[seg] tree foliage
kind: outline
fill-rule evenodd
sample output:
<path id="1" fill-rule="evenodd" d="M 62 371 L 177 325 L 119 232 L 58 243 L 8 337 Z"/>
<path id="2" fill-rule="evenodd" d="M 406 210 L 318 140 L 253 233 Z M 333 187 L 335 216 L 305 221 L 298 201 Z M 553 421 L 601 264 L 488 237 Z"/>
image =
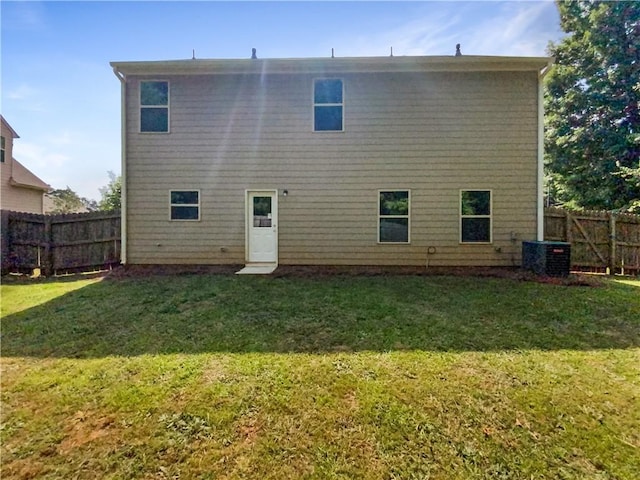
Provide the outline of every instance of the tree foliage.
<path id="1" fill-rule="evenodd" d="M 102 198 L 98 205 L 101 211 L 108 211 L 119 210 L 121 207 L 121 186 L 122 188 L 121 176 L 116 176 L 114 172 L 109 171 L 108 174 L 110 180 L 108 185 L 99 189 Z"/>
<path id="2" fill-rule="evenodd" d="M 51 212 L 55 214 L 68 213 L 78 213 L 96 210 L 98 207 L 96 201 L 81 197 L 67 186 L 65 189 L 55 189 L 47 194 L 53 199 L 54 206 Z"/>
<path id="3" fill-rule="evenodd" d="M 559 0 L 558 5 L 562 28 L 568 35 L 559 43 L 549 45 L 550 54 L 556 58 L 556 65 L 547 77 L 545 98 L 546 124 L 545 150 L 551 193 L 556 200 L 569 206 L 583 208 L 640 210 L 640 2 L 569 1 Z"/>

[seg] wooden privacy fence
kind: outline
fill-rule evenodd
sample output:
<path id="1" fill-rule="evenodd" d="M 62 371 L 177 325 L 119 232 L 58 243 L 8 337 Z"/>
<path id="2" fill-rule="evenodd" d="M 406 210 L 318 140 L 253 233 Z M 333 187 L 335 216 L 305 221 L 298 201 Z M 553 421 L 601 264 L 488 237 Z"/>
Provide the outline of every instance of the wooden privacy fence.
<path id="1" fill-rule="evenodd" d="M 40 267 L 45 275 L 109 267 L 120 262 L 121 244 L 120 235 L 121 223 L 120 212 L 96 212 L 81 214 L 43 215 L 1 211 L 2 275 L 11 272 L 31 273 L 35 267 Z M 571 265 L 573 270 L 630 274 L 640 274 L 640 215 L 590 211 L 572 212 L 557 208 L 546 208 L 545 213 L 545 240 L 571 242 Z"/>
<path id="2" fill-rule="evenodd" d="M 573 270 L 597 272 L 603 272 L 627 274 L 640 274 L 640 215 L 607 212 L 589 211 L 569 211 L 557 208 L 546 208 L 545 213 L 545 240 L 569 242 L 571 246 L 571 264 Z"/>
<path id="3" fill-rule="evenodd" d="M 2 210 L 1 214 L 2 254 L 2 274 L 13 272 L 29 273 L 38 266 L 45 275 L 76 271 L 87 271 L 93 269 L 108 267 L 120 263 L 120 231 L 121 225 L 120 212 L 96 212 L 77 214 L 43 215 L 6 211 Z"/>

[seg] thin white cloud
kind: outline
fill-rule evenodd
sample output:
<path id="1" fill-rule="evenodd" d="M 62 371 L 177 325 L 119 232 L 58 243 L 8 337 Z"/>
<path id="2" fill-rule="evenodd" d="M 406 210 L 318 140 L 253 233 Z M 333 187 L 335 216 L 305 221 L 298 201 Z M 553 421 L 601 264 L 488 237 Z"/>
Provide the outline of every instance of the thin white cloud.
<path id="1" fill-rule="evenodd" d="M 22 84 L 7 92 L 6 97 L 11 100 L 25 100 L 34 97 L 39 92 L 34 88 L 26 84 Z"/>
<path id="2" fill-rule="evenodd" d="M 512 2 L 426 2 L 424 10 L 413 20 L 407 23 L 373 35 L 340 40 L 339 44 L 348 46 L 340 49 L 340 56 L 375 56 L 388 55 L 392 46 L 395 55 L 454 55 L 456 44 L 461 43 L 463 55 L 478 55 L 543 56 L 549 41 L 558 39 L 561 34 L 558 22 L 557 6 L 551 1 L 525 2 Z"/>
<path id="3" fill-rule="evenodd" d="M 47 135 L 45 139 L 46 142 L 53 146 L 59 147 L 63 147 L 77 143 L 79 139 L 77 135 L 72 135 L 69 131 L 65 131 L 54 134 Z"/>
<path id="4" fill-rule="evenodd" d="M 62 167 L 70 161 L 71 157 L 64 153 L 57 151 L 44 144 L 38 144 L 27 142 L 21 140 L 14 144 L 13 156 L 26 166 L 35 170 L 34 173 L 39 170 L 48 170 Z"/>
<path id="5" fill-rule="evenodd" d="M 3 9 L 3 16 L 5 16 L 3 23 L 3 27 L 7 26 L 8 28 L 24 30 L 30 31 L 39 30 L 46 28 L 46 16 L 43 2 L 35 1 L 21 1 L 12 3 L 12 9 Z"/>
<path id="6" fill-rule="evenodd" d="M 79 130 L 72 128 L 66 130 L 62 129 L 53 132 L 43 131 L 36 133 L 24 132 L 14 144 L 14 157 L 22 163 L 41 179 L 55 188 L 64 188 L 69 187 L 79 195 L 86 198 L 99 199 L 99 188 L 105 186 L 108 182 L 107 171 L 111 170 L 117 172 L 120 168 L 120 151 L 117 142 L 104 142 L 91 137 Z M 118 138 L 117 127 L 116 132 L 109 137 Z"/>
<path id="7" fill-rule="evenodd" d="M 557 29 L 550 20 L 553 16 L 556 6 L 548 2 L 517 2 L 515 3 L 506 3 L 495 17 L 486 20 L 470 30 L 469 34 L 465 41 L 469 44 L 469 54 L 492 55 L 539 56 L 544 55 L 547 44 L 557 34 Z"/>
<path id="8" fill-rule="evenodd" d="M 449 51 L 454 38 L 452 33 L 460 23 L 460 18 L 456 15 L 452 16 L 439 9 L 430 14 L 416 19 L 387 31 L 379 32 L 372 36 L 362 36 L 338 40 L 337 44 L 341 45 L 339 52 L 339 56 L 380 56 L 389 55 L 392 47 L 395 55 L 424 55 L 443 54 L 448 45 Z"/>
<path id="9" fill-rule="evenodd" d="M 442 54 L 447 50 L 451 50 L 455 45 L 455 36 L 454 32 L 461 19 L 457 16 L 449 16 L 441 13 L 421 19 L 415 20 L 396 31 L 390 32 L 383 36 L 383 40 L 390 46 L 393 46 L 395 53 L 403 55 L 415 55 Z M 455 53 L 454 49 L 451 54 Z"/>
<path id="10" fill-rule="evenodd" d="M 11 103 L 13 107 L 17 108 L 23 111 L 35 113 L 42 113 L 47 111 L 47 107 L 45 105 L 46 96 L 42 94 L 41 90 L 37 89 L 26 83 L 23 83 L 15 87 L 8 87 L 6 92 L 2 90 L 2 95 L 7 104 Z"/>

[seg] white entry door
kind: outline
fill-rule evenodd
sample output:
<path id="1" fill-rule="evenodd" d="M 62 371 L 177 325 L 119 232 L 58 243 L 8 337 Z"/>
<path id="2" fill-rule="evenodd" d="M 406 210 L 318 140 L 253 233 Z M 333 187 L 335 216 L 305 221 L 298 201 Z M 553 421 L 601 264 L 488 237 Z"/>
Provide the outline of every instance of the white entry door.
<path id="1" fill-rule="evenodd" d="M 277 234 L 277 191 L 247 191 L 247 261 L 251 263 L 277 263 L 278 257 Z"/>

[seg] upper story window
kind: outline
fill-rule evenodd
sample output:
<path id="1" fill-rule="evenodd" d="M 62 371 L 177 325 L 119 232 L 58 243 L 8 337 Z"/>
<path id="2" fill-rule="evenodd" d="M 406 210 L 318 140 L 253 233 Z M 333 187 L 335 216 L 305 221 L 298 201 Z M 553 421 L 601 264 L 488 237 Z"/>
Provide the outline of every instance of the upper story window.
<path id="1" fill-rule="evenodd" d="M 460 227 L 461 243 L 492 243 L 492 229 L 491 225 L 492 217 L 492 202 L 490 190 L 462 190 L 460 194 L 461 216 L 461 225 Z"/>
<path id="2" fill-rule="evenodd" d="M 379 243 L 409 243 L 410 193 L 408 190 L 399 190 L 395 191 L 379 191 L 378 238 Z"/>
<path id="3" fill-rule="evenodd" d="M 1 136 L 0 139 L 0 163 L 4 163 L 5 161 L 5 150 L 6 146 L 5 143 L 6 141 L 4 136 Z"/>
<path id="4" fill-rule="evenodd" d="M 169 82 L 165 81 L 142 81 L 140 84 L 140 132 L 152 132 L 161 133 L 169 131 Z"/>
<path id="5" fill-rule="evenodd" d="M 314 131 L 344 131 L 344 122 L 343 81 L 340 79 L 316 79 L 314 82 Z"/>
<path id="6" fill-rule="evenodd" d="M 200 192 L 197 190 L 172 190 L 170 193 L 170 220 L 187 220 L 196 221 L 200 220 Z"/>

